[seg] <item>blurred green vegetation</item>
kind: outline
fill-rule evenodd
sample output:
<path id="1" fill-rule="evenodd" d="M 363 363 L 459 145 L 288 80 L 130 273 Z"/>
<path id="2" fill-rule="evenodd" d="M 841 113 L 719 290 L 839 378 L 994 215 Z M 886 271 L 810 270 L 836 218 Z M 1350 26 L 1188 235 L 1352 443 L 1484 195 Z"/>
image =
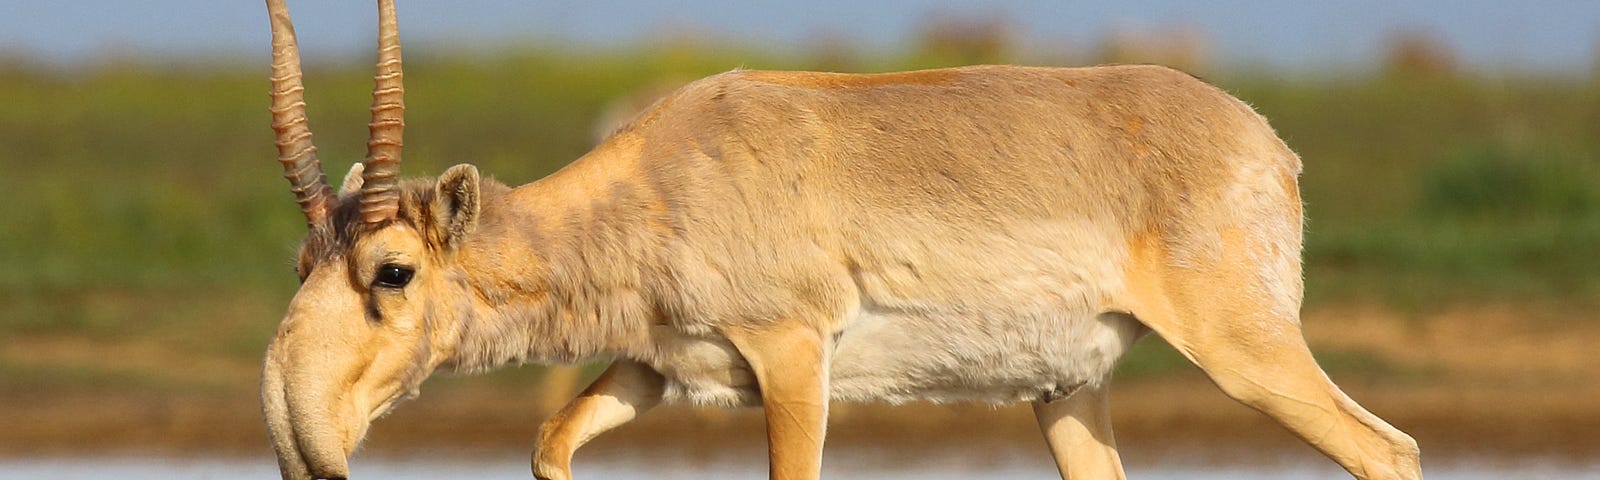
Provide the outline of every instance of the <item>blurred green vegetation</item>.
<path id="1" fill-rule="evenodd" d="M 147 340 L 226 359 L 257 359 L 296 285 L 289 255 L 304 229 L 275 159 L 268 124 L 265 65 L 121 63 L 82 67 L 42 67 L 0 62 L 0 189 L 11 199 L 0 220 L 0 337 L 61 335 L 129 341 Z M 1600 174 L 1600 82 L 1588 79 L 1486 77 L 1459 73 L 1418 75 L 1390 72 L 1325 77 L 1246 71 L 1201 73 L 1262 111 L 1304 160 L 1303 195 L 1308 211 L 1306 273 L 1310 307 L 1355 302 L 1428 310 L 1460 302 L 1547 302 L 1588 305 L 1600 296 Z M 634 51 L 563 52 L 534 49 L 459 56 L 408 53 L 407 172 L 432 175 L 455 163 L 471 162 L 509 184 L 525 183 L 553 171 L 588 150 L 593 123 L 609 102 L 660 79 L 694 78 L 738 67 L 880 71 L 965 63 L 959 53 L 870 59 L 837 53 L 814 59 L 668 46 Z M 370 74 L 364 61 L 308 66 L 310 117 L 332 182 L 363 154 Z M 1125 373 L 1134 377 L 1172 370 L 1182 359 L 1154 346 L 1136 354 Z M 1338 362 L 1357 370 L 1386 368 L 1349 355 Z M 21 368 L 0 361 L 0 376 L 10 377 Z M 97 372 L 74 372 L 72 378 L 101 378 Z"/>

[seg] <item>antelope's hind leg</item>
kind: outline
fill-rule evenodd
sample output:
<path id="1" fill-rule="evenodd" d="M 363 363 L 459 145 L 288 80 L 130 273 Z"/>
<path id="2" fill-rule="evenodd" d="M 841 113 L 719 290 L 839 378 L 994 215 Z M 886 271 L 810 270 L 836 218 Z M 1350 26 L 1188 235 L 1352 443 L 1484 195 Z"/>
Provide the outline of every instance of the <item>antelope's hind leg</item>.
<path id="1" fill-rule="evenodd" d="M 582 393 L 544 423 L 540 428 L 539 443 L 533 456 L 532 468 L 535 477 L 540 480 L 571 480 L 570 464 L 574 451 L 596 436 L 632 420 L 660 403 L 664 390 L 664 379 L 660 374 L 641 364 L 619 359 Z"/>
<path id="2" fill-rule="evenodd" d="M 1282 255 L 1248 236 L 1224 234 L 1220 253 L 1211 259 L 1175 261 L 1160 247 L 1148 248 L 1138 255 L 1128 283 L 1136 299 L 1135 315 L 1198 366 L 1229 396 L 1266 414 L 1361 479 L 1421 479 L 1419 451 L 1412 438 L 1361 407 L 1331 382 L 1314 360 L 1300 330 L 1299 259 Z M 1281 266 L 1261 259 L 1282 258 Z"/>
<path id="3" fill-rule="evenodd" d="M 1033 403 L 1034 412 L 1063 480 L 1123 479 L 1125 476 L 1115 444 L 1109 413 L 1109 384 L 1103 383 L 1097 386 L 1086 386 L 1064 398 L 1052 401 L 1040 400 Z"/>

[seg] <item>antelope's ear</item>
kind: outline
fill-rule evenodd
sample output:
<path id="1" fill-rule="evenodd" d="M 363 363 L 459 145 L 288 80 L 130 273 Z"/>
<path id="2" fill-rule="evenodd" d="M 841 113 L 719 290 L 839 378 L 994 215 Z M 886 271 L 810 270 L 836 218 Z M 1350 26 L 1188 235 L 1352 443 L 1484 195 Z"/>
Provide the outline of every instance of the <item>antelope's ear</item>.
<path id="1" fill-rule="evenodd" d="M 444 246 L 454 247 L 475 228 L 480 212 L 480 176 L 476 167 L 469 164 L 461 164 L 450 168 L 441 175 L 435 188 L 435 196 L 430 209 L 434 217 L 435 238 L 441 239 Z"/>
<path id="2" fill-rule="evenodd" d="M 362 175 L 364 171 L 364 165 L 360 162 L 354 163 L 342 182 L 337 194 L 338 197 L 343 197 L 350 194 L 358 192 L 364 183 Z"/>

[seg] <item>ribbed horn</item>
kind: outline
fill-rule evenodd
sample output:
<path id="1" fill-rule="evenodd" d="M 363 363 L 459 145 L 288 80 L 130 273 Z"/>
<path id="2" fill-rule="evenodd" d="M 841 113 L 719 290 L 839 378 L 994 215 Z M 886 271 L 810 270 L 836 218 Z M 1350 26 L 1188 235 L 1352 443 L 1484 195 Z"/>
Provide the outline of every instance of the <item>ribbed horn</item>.
<path id="1" fill-rule="evenodd" d="M 396 15 L 392 0 L 378 0 L 379 20 L 377 73 L 374 79 L 373 103 L 371 108 L 372 118 L 369 128 L 368 152 L 364 164 L 361 204 L 361 215 L 364 222 L 371 224 L 381 223 L 394 218 L 399 208 L 398 174 L 403 143 L 404 115 L 402 60 Z"/>
<path id="2" fill-rule="evenodd" d="M 333 193 L 321 168 L 308 123 L 304 98 L 303 76 L 297 42 L 289 11 L 282 0 L 267 0 L 272 30 L 271 103 L 272 127 L 275 132 L 279 162 L 284 166 L 284 177 L 291 183 L 291 188 L 309 224 L 321 223 L 331 209 Z"/>

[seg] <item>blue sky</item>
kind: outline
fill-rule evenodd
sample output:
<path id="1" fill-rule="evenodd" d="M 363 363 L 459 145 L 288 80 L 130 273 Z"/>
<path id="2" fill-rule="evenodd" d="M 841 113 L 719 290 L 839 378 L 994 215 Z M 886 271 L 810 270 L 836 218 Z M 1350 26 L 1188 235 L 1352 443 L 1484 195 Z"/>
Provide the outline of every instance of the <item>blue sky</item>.
<path id="1" fill-rule="evenodd" d="M 1019 27 L 1020 41 L 1028 51 L 1083 50 L 1114 30 L 1153 30 L 1184 25 L 1204 33 L 1213 57 L 1227 63 L 1298 67 L 1365 65 L 1377 56 L 1386 39 L 1400 30 L 1422 31 L 1439 38 L 1471 64 L 1490 69 L 1532 68 L 1586 72 L 1600 55 L 1600 0 L 1351 0 L 1305 1 L 1227 0 L 1205 1 L 1158 0 L 1092 1 L 998 0 L 983 2 L 909 0 L 708 1 L 400 0 L 398 5 L 408 48 L 457 49 L 532 42 L 613 46 L 657 40 L 665 32 L 687 28 L 716 35 L 719 39 L 782 49 L 803 46 L 824 35 L 841 37 L 871 50 L 900 47 L 932 15 L 1001 16 Z M 0 51 L 69 63 L 125 52 L 175 58 L 237 56 L 250 60 L 266 55 L 267 31 L 263 2 L 256 0 L 0 0 Z M 372 40 L 374 2 L 360 0 L 290 0 L 306 51 L 311 57 L 364 53 Z"/>

